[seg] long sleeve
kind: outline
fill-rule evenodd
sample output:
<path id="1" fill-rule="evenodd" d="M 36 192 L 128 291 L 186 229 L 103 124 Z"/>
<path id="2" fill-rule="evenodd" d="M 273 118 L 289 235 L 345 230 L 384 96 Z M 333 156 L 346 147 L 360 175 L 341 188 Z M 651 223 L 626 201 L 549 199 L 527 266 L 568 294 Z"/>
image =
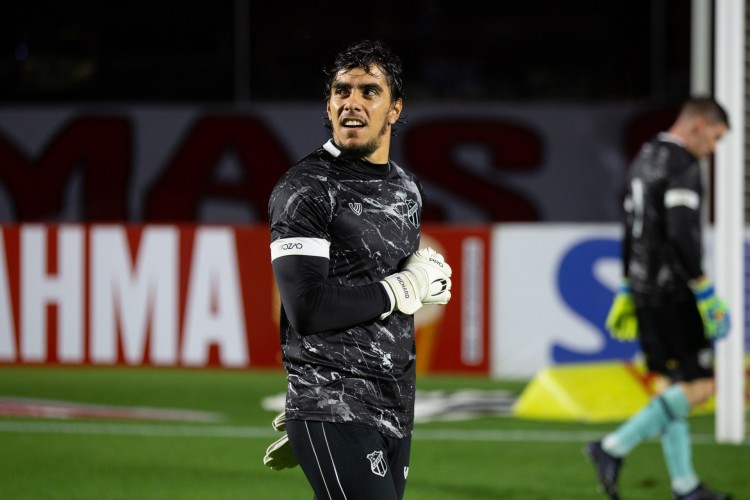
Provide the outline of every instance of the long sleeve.
<path id="1" fill-rule="evenodd" d="M 702 260 L 702 247 L 699 217 L 698 211 L 682 206 L 669 209 L 667 213 L 668 227 L 668 240 L 673 246 L 677 256 L 688 275 L 689 280 L 693 280 L 703 275 Z"/>
<path id="2" fill-rule="evenodd" d="M 389 300 L 382 285 L 378 282 L 357 286 L 337 286 L 327 282 L 328 259 L 302 255 L 289 255 L 273 260 L 273 269 L 284 310 L 293 328 L 302 335 L 319 333 L 324 331 L 344 329 L 362 323 L 375 320 L 390 307 Z"/>

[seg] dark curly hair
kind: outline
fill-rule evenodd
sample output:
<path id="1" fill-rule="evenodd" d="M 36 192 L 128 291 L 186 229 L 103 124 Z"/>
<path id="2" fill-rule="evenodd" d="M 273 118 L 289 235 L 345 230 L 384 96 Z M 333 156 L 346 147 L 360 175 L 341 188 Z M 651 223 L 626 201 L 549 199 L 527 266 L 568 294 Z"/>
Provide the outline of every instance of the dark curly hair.
<path id="1" fill-rule="evenodd" d="M 334 64 L 330 67 L 323 70 L 326 78 L 325 87 L 325 100 L 330 98 L 334 81 L 340 71 L 349 71 L 356 68 L 362 68 L 371 74 L 374 67 L 380 68 L 384 74 L 387 83 L 391 91 L 391 103 L 404 97 L 403 87 L 402 64 L 400 58 L 396 55 L 381 41 L 363 40 L 343 50 L 337 55 Z M 402 115 L 391 129 L 391 135 L 397 135 L 398 126 L 406 124 L 405 115 Z M 322 118 L 326 128 L 330 130 L 333 126 L 325 113 Z"/>
<path id="2" fill-rule="evenodd" d="M 392 103 L 403 97 L 403 88 L 402 65 L 400 58 L 394 54 L 382 41 L 363 40 L 343 50 L 337 55 L 334 63 L 331 67 L 323 70 L 326 76 L 325 95 L 326 99 L 330 98 L 333 84 L 339 71 L 349 71 L 356 68 L 362 68 L 371 74 L 374 67 L 380 68 L 383 72 L 391 92 Z"/>

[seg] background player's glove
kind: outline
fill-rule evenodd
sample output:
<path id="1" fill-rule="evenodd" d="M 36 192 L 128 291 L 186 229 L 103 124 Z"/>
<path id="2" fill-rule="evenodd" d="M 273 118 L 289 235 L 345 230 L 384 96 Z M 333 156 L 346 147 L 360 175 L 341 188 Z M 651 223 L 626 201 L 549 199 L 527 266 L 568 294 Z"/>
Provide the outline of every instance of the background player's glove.
<path id="1" fill-rule="evenodd" d="M 724 337 L 728 334 L 730 327 L 730 314 L 726 302 L 715 295 L 714 286 L 707 278 L 703 278 L 690 285 L 695 297 L 697 306 L 703 321 L 706 336 L 712 340 L 718 340 Z"/>
<path id="2" fill-rule="evenodd" d="M 623 342 L 630 342 L 635 341 L 638 333 L 638 325 L 635 304 L 629 288 L 628 282 L 624 281 L 616 294 L 614 298 L 605 323 L 605 327 L 609 332 L 611 337 Z"/>
<path id="3" fill-rule="evenodd" d="M 288 441 L 288 437 L 285 431 L 286 427 L 285 418 L 285 411 L 283 411 L 273 419 L 272 424 L 273 428 L 277 431 L 284 432 L 283 436 L 269 446 L 266 451 L 263 461 L 266 466 L 275 470 L 281 470 L 287 468 L 292 468 L 298 465 L 298 463 L 292 452 L 291 447 Z"/>
<path id="4" fill-rule="evenodd" d="M 430 248 L 425 248 L 417 251 L 407 259 L 401 272 L 386 277 L 383 282 L 388 288 L 392 301 L 392 310 L 381 316 L 382 320 L 395 309 L 407 314 L 413 314 L 424 304 L 446 304 L 450 299 L 451 295 L 450 290 L 452 284 L 450 278 L 452 271 L 441 254 Z"/>

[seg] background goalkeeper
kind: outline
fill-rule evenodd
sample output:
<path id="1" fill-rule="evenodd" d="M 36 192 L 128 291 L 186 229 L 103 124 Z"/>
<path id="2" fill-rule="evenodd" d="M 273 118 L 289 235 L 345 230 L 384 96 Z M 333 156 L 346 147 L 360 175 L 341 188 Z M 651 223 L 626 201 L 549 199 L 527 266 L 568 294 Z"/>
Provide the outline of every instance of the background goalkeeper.
<path id="1" fill-rule="evenodd" d="M 619 498 L 617 479 L 623 457 L 645 439 L 659 435 L 675 499 L 727 499 L 728 495 L 711 491 L 701 483 L 692 465 L 690 435 L 686 418 L 691 408 L 708 400 L 714 394 L 712 342 L 728 334 L 729 318 L 726 304 L 715 296 L 713 287 L 702 268 L 701 204 L 703 200 L 700 161 L 712 153 L 717 142 L 729 128 L 728 114 L 718 103 L 708 98 L 693 98 L 684 104 L 674 124 L 642 147 L 629 172 L 625 203 L 626 220 L 623 247 L 624 280 L 607 319 L 607 327 L 613 336 L 622 340 L 634 340 L 638 336 L 649 370 L 663 375 L 664 390 L 643 409 L 600 442 L 590 443 L 585 450 L 597 470 L 601 488 L 613 499 Z"/>
<path id="2" fill-rule="evenodd" d="M 425 303 L 446 304 L 450 298 L 451 269 L 442 256 L 431 249 L 419 249 L 423 192 L 415 177 L 389 159 L 390 136 L 403 108 L 401 62 L 382 43 L 365 41 L 342 51 L 328 72 L 326 112 L 333 129 L 333 138 L 289 169 L 276 184 L 269 203 L 272 266 L 282 302 L 280 321 L 282 354 L 288 382 L 285 412 L 274 420 L 274 428 L 287 433 L 269 447 L 264 462 L 275 470 L 300 464 L 318 499 L 363 499 L 394 500 L 403 498 L 408 473 L 414 414 L 416 361 L 413 314 Z"/>

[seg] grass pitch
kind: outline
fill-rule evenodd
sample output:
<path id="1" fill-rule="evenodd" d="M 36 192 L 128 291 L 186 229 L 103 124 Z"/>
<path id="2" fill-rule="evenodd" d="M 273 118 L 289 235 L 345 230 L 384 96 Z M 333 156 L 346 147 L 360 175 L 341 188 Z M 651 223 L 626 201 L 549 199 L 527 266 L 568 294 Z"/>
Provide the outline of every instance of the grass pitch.
<path id="1" fill-rule="evenodd" d="M 107 368 L 41 368 L 0 366 L 0 397 L 29 398 L 123 407 L 176 408 L 218 413 L 224 416 L 219 422 L 156 421 L 146 420 L 0 417 L 0 499 L 150 500 L 233 499 L 273 500 L 308 499 L 313 497 L 300 468 L 274 472 L 261 464 L 266 446 L 278 436 L 269 425 L 274 413 L 262 409 L 260 399 L 284 392 L 286 385 L 282 372 Z M 580 453 L 584 443 L 611 429 L 614 425 L 526 421 L 513 418 L 486 418 L 418 424 L 415 431 L 406 500 L 474 500 L 495 498 L 533 500 L 599 499 L 593 469 Z M 750 445 L 720 445 L 713 442 L 714 421 L 712 416 L 691 417 L 695 466 L 704 481 L 715 488 L 733 493 L 737 499 L 750 498 Z M 658 442 L 649 442 L 636 449 L 627 459 L 620 480 L 623 497 L 644 500 L 670 498 L 669 482 Z M 506 389 L 519 393 L 525 384 L 464 377 L 421 377 L 418 390 Z"/>

